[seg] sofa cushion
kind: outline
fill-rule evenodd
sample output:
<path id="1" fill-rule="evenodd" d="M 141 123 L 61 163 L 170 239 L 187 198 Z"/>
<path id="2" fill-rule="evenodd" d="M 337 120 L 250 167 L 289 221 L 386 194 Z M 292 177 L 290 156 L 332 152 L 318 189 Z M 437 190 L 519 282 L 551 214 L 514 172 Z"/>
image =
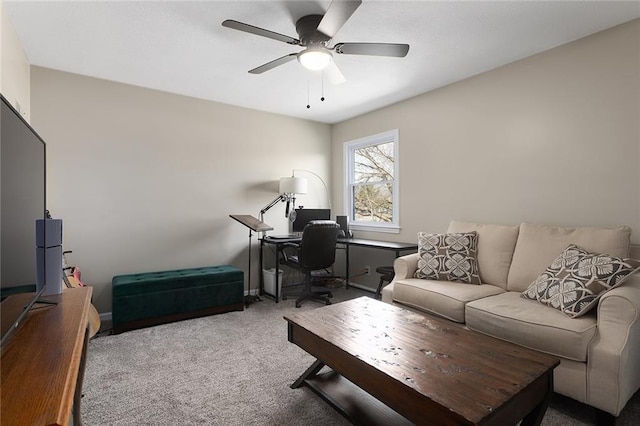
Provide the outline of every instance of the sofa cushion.
<path id="1" fill-rule="evenodd" d="M 470 232 L 474 231 L 478 233 L 478 255 L 477 253 L 479 272 L 480 278 L 482 282 L 497 285 L 505 289 L 507 288 L 507 279 L 519 231 L 519 225 L 509 226 L 456 221 L 451 221 L 447 232 L 454 233 Z"/>
<path id="2" fill-rule="evenodd" d="M 477 245 L 478 237 L 477 232 L 463 233 L 433 234 L 418 232 L 418 239 L 419 258 L 415 277 L 437 280 L 461 282 L 475 284 L 481 283 L 478 271 L 477 256 Z"/>
<path id="3" fill-rule="evenodd" d="M 463 283 L 411 278 L 397 280 L 394 284 L 393 301 L 440 316 L 459 323 L 465 323 L 465 304 L 471 301 L 482 298 L 502 293 L 504 290 L 496 286 L 486 284 L 470 285 Z"/>
<path id="4" fill-rule="evenodd" d="M 623 259 L 603 254 L 591 253 L 575 245 L 570 245 L 522 294 L 523 298 L 530 299 L 559 310 L 570 317 L 574 318 L 583 315 L 591 309 L 605 292 L 622 284 L 636 272 L 640 269 L 640 261 L 632 259 Z"/>
<path id="5" fill-rule="evenodd" d="M 511 291 L 523 292 L 570 244 L 574 244 L 594 253 L 606 253 L 612 256 L 624 258 L 628 256 L 631 231 L 630 227 L 604 228 L 592 228 L 586 227 L 572 228 L 524 223 L 520 225 L 520 230 L 508 276 L 507 289 Z"/>
<path id="6" fill-rule="evenodd" d="M 521 298 L 519 292 L 506 292 L 498 295 L 469 302 L 466 306 L 465 320 L 468 328 L 504 340 L 552 355 L 583 362 L 587 361 L 587 352 L 589 345 L 596 333 L 597 328 L 595 311 L 579 318 L 571 319 L 559 311 L 551 309 L 533 301 Z"/>

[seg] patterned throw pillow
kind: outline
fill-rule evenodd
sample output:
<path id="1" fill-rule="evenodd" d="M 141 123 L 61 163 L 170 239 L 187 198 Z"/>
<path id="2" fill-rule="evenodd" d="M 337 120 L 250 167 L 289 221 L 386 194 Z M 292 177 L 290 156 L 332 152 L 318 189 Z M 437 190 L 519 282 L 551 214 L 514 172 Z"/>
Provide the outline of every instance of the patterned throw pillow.
<path id="1" fill-rule="evenodd" d="M 474 284 L 481 284 L 477 260 L 477 249 L 478 235 L 476 231 L 465 233 L 431 234 L 420 232 L 418 236 L 419 255 L 418 266 L 415 277 L 435 280 L 460 282 Z"/>
<path id="2" fill-rule="evenodd" d="M 534 300 L 557 309 L 572 318 L 576 318 L 588 312 L 605 292 L 620 285 L 634 274 L 640 270 L 640 261 L 633 259 L 622 259 L 603 254 L 591 253 L 575 245 L 571 245 L 561 254 L 552 263 L 522 294 L 523 298 Z"/>

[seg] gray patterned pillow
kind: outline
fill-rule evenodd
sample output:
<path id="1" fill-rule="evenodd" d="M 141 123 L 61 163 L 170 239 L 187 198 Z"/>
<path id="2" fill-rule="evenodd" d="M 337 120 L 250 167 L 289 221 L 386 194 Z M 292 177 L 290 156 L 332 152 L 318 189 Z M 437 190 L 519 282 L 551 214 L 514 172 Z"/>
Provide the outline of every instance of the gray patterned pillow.
<path id="1" fill-rule="evenodd" d="M 418 242 L 419 252 L 418 267 L 414 277 L 436 280 L 460 282 L 474 284 L 481 284 L 477 260 L 477 249 L 478 235 L 476 231 L 465 233 L 433 234 L 418 232 Z"/>
<path id="2" fill-rule="evenodd" d="M 603 254 L 591 253 L 575 245 L 571 245 L 561 254 L 552 263 L 522 294 L 523 298 L 530 299 L 559 310 L 570 317 L 575 318 L 584 314 L 596 305 L 600 297 L 607 291 L 620 285 L 634 274 L 640 270 L 640 261 L 633 259 L 623 259 Z"/>

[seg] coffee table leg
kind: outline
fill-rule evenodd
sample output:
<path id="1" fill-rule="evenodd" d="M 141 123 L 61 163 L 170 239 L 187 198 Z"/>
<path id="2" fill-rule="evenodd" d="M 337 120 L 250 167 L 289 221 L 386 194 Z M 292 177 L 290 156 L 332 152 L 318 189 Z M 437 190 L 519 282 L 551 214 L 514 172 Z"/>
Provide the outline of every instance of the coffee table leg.
<path id="1" fill-rule="evenodd" d="M 316 361 L 289 387 L 293 389 L 298 388 L 303 385 L 304 381 L 308 378 L 317 374 L 325 365 L 325 364 L 318 359 Z"/>
<path id="2" fill-rule="evenodd" d="M 547 409 L 553 390 L 553 372 L 550 371 L 548 381 L 548 389 L 545 398 L 528 414 L 524 417 L 520 425 L 521 426 L 539 426 L 541 423 Z"/>

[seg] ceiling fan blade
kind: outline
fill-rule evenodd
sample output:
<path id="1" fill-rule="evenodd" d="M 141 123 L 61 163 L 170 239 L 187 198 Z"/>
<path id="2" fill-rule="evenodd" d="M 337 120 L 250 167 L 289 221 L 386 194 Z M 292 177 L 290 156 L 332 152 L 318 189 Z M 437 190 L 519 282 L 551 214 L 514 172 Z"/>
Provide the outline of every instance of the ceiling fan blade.
<path id="1" fill-rule="evenodd" d="M 327 66 L 323 70 L 324 75 L 326 76 L 330 83 L 334 85 L 338 85 L 346 82 L 346 79 L 333 60 L 331 60 Z"/>
<path id="2" fill-rule="evenodd" d="M 331 38 L 333 38 L 359 6 L 363 2 L 360 0 L 351 0 L 347 1 L 337 0 L 333 0 L 321 21 L 318 25 L 317 30 Z"/>
<path id="3" fill-rule="evenodd" d="M 268 38 L 294 45 L 300 45 L 300 40 L 278 33 L 268 30 L 244 23 L 233 20 L 226 20 L 222 22 L 222 26 Z"/>
<path id="4" fill-rule="evenodd" d="M 297 55 L 295 52 L 291 54 L 287 55 L 274 60 L 255 68 L 249 71 L 249 73 L 254 74 L 260 74 L 295 59 Z"/>
<path id="5" fill-rule="evenodd" d="M 404 57 L 407 55 L 410 46 L 407 44 L 381 43 L 337 43 L 334 47 L 336 53 L 341 54 L 366 55 L 396 57 Z"/>

